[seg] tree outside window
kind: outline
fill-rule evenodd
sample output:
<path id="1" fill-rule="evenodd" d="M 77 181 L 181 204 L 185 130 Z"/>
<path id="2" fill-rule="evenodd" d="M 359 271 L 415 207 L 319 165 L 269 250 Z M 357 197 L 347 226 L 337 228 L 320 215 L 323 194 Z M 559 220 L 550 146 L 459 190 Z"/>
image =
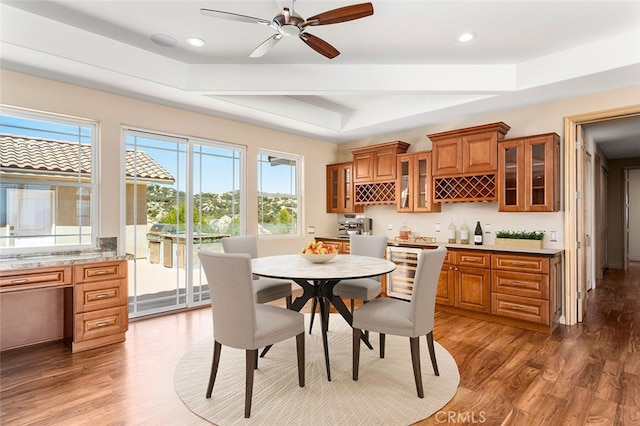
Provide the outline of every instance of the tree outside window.
<path id="1" fill-rule="evenodd" d="M 258 230 L 261 235 L 299 235 L 301 217 L 299 213 L 300 197 L 299 187 L 301 158 L 296 155 L 265 151 L 260 151 L 258 155 Z"/>

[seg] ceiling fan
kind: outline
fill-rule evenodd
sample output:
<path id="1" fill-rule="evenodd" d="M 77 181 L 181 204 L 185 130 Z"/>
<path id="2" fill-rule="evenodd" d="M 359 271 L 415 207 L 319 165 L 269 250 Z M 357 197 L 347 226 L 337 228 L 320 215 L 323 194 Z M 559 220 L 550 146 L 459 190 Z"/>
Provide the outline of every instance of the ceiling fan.
<path id="1" fill-rule="evenodd" d="M 264 19 L 235 13 L 203 8 L 199 10 L 203 15 L 241 22 L 252 23 L 269 26 L 275 29 L 277 33 L 265 40 L 251 53 L 249 57 L 261 57 L 269 51 L 285 36 L 297 36 L 310 47 L 327 58 L 332 59 L 339 55 L 339 51 L 329 43 L 318 37 L 306 32 L 307 27 L 339 23 L 357 19 L 372 15 L 374 11 L 372 3 L 362 3 L 334 9 L 315 15 L 307 19 L 303 18 L 294 11 L 295 0 L 291 0 L 291 7 L 283 7 L 282 11 L 271 20 Z"/>

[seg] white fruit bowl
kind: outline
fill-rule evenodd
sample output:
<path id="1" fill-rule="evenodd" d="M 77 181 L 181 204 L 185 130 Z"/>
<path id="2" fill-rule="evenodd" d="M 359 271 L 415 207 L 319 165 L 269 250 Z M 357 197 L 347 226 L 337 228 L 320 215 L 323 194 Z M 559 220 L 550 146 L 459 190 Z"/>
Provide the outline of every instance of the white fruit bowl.
<path id="1" fill-rule="evenodd" d="M 335 254 L 337 253 L 321 254 L 313 254 L 301 253 L 301 256 L 306 260 L 313 263 L 324 263 L 330 260 L 337 255 Z"/>

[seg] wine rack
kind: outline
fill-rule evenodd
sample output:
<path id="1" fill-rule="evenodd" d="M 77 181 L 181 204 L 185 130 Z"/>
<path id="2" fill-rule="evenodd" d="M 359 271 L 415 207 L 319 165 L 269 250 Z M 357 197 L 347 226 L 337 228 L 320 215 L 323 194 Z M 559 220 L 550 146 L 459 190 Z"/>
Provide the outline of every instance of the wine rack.
<path id="1" fill-rule="evenodd" d="M 355 184 L 355 205 L 371 205 L 392 204 L 396 204 L 395 191 L 395 182 L 382 182 L 378 183 Z"/>
<path id="2" fill-rule="evenodd" d="M 438 178 L 434 178 L 434 192 L 435 202 L 443 203 L 448 202 L 490 201 L 494 201 L 497 199 L 496 192 L 496 174 L 488 174 L 486 175 L 478 175 L 458 176 Z"/>

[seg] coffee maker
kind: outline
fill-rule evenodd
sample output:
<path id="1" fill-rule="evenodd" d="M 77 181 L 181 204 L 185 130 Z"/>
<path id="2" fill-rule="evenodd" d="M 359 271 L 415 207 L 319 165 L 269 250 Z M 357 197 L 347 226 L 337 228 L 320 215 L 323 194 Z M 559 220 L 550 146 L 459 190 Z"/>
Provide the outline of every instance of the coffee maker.
<path id="1" fill-rule="evenodd" d="M 347 239 L 353 234 L 358 235 L 364 235 L 371 234 L 372 230 L 372 219 L 361 216 L 357 216 L 353 214 L 345 214 L 344 217 L 340 217 L 338 220 L 338 233 L 337 237 Z"/>

